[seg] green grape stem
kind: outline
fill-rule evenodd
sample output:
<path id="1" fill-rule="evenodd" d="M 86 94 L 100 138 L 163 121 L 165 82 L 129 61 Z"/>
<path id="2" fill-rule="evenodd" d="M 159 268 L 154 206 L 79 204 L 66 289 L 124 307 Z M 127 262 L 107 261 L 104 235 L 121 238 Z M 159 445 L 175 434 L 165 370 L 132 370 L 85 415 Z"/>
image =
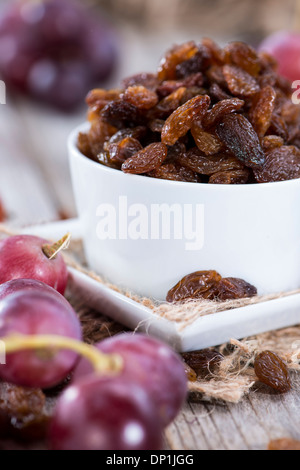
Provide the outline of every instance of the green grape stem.
<path id="1" fill-rule="evenodd" d="M 57 350 L 65 349 L 74 351 L 91 363 L 95 372 L 101 374 L 117 374 L 122 370 L 123 362 L 121 356 L 114 354 L 106 354 L 102 353 L 95 347 L 74 339 L 53 335 L 36 335 L 32 336 L 28 335 L 11 335 L 6 337 L 0 338 L 5 346 L 5 353 L 8 354 L 15 353 L 24 350 L 40 350 L 44 348 L 59 349 Z"/>

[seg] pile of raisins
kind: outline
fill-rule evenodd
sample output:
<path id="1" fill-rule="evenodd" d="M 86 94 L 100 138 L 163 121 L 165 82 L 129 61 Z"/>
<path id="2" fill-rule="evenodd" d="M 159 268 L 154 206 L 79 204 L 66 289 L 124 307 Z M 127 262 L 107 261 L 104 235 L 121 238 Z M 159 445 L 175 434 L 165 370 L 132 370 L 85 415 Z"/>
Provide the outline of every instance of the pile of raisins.
<path id="1" fill-rule="evenodd" d="M 123 80 L 121 88 L 106 91 L 101 89 L 92 90 L 87 97 L 88 116 L 91 126 L 88 133 L 79 133 L 78 146 L 81 152 L 96 162 L 127 173 L 144 175 L 154 178 L 195 183 L 230 184 L 261 183 L 300 178 L 300 107 L 293 104 L 291 99 L 292 89 L 290 83 L 277 74 L 275 60 L 266 54 L 259 54 L 250 46 L 241 42 L 234 42 L 221 49 L 211 39 L 204 39 L 200 45 L 192 41 L 172 48 L 162 60 L 156 74 L 143 73 Z"/>
<path id="2" fill-rule="evenodd" d="M 242 279 L 229 277 L 224 279 L 218 272 L 211 270 L 209 271 L 197 271 L 186 276 L 177 283 L 168 293 L 166 298 L 167 302 L 183 302 L 189 300 L 206 299 L 204 300 L 224 301 L 252 297 L 257 295 L 257 288 Z"/>

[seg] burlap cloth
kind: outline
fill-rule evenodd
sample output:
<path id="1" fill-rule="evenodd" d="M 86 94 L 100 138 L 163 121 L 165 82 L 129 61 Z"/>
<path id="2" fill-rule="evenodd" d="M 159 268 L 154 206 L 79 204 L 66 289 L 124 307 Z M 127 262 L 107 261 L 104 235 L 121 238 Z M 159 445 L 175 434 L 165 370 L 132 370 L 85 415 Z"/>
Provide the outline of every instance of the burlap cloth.
<path id="1" fill-rule="evenodd" d="M 245 338 L 241 342 L 234 338 L 229 343 L 216 347 L 225 357 L 217 372 L 212 372 L 203 379 L 198 378 L 197 381 L 189 382 L 189 388 L 191 395 L 202 400 L 219 400 L 234 403 L 238 403 L 245 394 L 249 393 L 256 381 L 253 365 L 255 355 L 262 350 L 271 350 L 279 354 L 287 363 L 291 370 L 296 371 L 300 370 L 300 325 Z M 201 316 L 214 314 L 214 313 L 300 293 L 300 289 L 295 291 L 224 302 L 200 301 L 189 302 L 178 305 L 157 302 L 148 298 L 142 298 L 131 292 L 123 291 L 117 286 L 113 285 L 86 267 L 80 242 L 71 242 L 68 253 L 63 253 L 67 264 L 110 288 L 151 309 L 154 314 L 177 323 L 177 328 L 182 329 L 191 324 Z M 69 285 L 67 296 L 78 313 L 82 323 L 85 341 L 93 343 L 112 335 L 125 330 L 125 327 L 90 309 L 76 298 L 76 286 Z M 17 233 L 0 224 L 0 238 Z"/>

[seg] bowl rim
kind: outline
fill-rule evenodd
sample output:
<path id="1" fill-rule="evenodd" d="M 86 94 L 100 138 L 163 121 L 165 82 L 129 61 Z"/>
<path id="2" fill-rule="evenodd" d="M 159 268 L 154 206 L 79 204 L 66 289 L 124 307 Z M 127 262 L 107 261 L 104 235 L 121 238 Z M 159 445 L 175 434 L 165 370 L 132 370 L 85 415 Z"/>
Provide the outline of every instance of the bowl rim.
<path id="1" fill-rule="evenodd" d="M 111 168 L 94 161 L 85 156 L 78 148 L 76 143 L 79 133 L 88 131 L 90 123 L 86 121 L 75 127 L 69 134 L 67 142 L 70 157 L 75 154 L 79 157 L 89 166 L 95 170 L 114 175 L 119 178 L 127 178 L 128 182 L 138 181 L 151 186 L 159 185 L 160 186 L 177 186 L 183 188 L 197 188 L 208 191 L 216 191 L 223 187 L 223 191 L 243 191 L 248 190 L 251 188 L 258 188 L 255 190 L 261 190 L 264 188 L 268 190 L 277 187 L 283 188 L 285 186 L 300 185 L 300 178 L 282 181 L 263 183 L 237 184 L 219 184 L 197 183 L 167 180 L 156 178 L 147 177 L 142 175 L 125 173 L 117 169 Z"/>

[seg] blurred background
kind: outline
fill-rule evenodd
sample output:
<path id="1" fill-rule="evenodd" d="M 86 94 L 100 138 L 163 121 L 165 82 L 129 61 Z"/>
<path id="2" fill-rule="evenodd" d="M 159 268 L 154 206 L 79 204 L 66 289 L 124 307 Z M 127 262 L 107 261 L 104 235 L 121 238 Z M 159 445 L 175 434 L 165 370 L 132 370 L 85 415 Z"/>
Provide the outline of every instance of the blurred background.
<path id="1" fill-rule="evenodd" d="M 0 218 L 14 225 L 34 224 L 74 216 L 75 210 L 69 173 L 66 145 L 67 137 L 73 128 L 85 120 L 86 110 L 84 98 L 89 90 L 94 87 L 108 88 L 117 87 L 123 77 L 140 72 L 154 72 L 162 56 L 171 45 L 193 39 L 198 42 L 203 36 L 211 37 L 221 44 L 234 40 L 243 40 L 256 47 L 265 37 L 279 30 L 300 30 L 300 0 L 294 0 L 184 0 L 60 0 L 0 0 L 0 77 L 7 85 L 6 105 L 0 105 Z"/>

